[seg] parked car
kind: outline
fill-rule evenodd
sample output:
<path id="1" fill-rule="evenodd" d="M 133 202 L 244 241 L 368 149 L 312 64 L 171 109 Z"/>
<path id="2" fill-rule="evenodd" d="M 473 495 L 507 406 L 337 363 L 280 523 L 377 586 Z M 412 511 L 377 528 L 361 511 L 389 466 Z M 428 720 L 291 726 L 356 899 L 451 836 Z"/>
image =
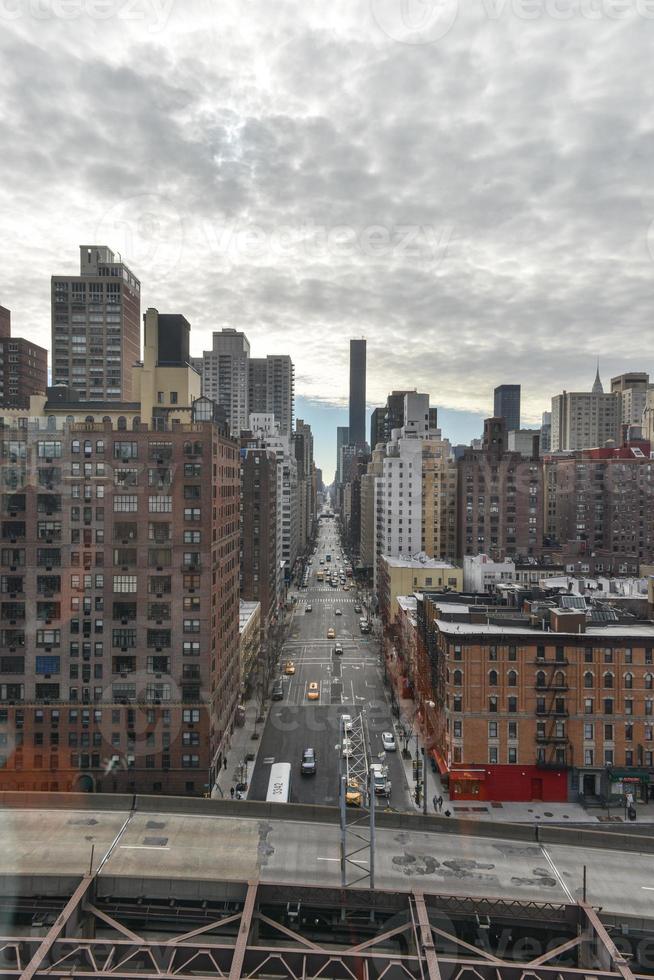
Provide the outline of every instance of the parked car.
<path id="1" fill-rule="evenodd" d="M 271 699 L 275 701 L 283 700 L 284 695 L 283 680 L 281 677 L 275 680 L 271 696 Z"/>
<path id="2" fill-rule="evenodd" d="M 352 755 L 353 748 L 351 739 L 347 738 L 342 740 L 342 754 L 344 758 Z"/>
<path id="3" fill-rule="evenodd" d="M 301 769 L 301 773 L 304 775 L 312 775 L 316 773 L 316 759 L 315 750 L 311 747 L 307 747 L 302 754 Z"/>
<path id="4" fill-rule="evenodd" d="M 352 717 L 348 714 L 342 714 L 341 718 L 343 729 L 346 734 L 352 731 Z"/>
<path id="5" fill-rule="evenodd" d="M 360 604 L 358 604 L 358 603 L 354 605 L 354 612 L 356 613 L 360 613 L 362 612 L 362 608 Z"/>
<path id="6" fill-rule="evenodd" d="M 384 750 L 388 752 L 389 751 L 396 751 L 396 744 L 394 734 L 391 732 L 383 732 L 381 737 Z"/>

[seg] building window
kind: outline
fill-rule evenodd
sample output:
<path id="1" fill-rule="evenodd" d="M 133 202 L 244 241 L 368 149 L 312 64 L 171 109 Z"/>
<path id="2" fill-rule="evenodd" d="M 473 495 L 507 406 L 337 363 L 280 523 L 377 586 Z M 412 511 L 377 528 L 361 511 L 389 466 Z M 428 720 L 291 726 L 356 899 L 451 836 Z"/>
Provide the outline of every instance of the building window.
<path id="1" fill-rule="evenodd" d="M 498 760 L 498 748 L 494 746 L 489 746 L 489 764 L 497 764 Z"/>
<path id="2" fill-rule="evenodd" d="M 493 687 L 497 686 L 498 682 L 498 674 L 496 670 L 491 670 L 489 673 L 489 686 L 493 686 Z"/>
<path id="3" fill-rule="evenodd" d="M 514 747 L 508 747 L 508 763 L 513 764 L 517 763 L 517 749 Z"/>
<path id="4" fill-rule="evenodd" d="M 488 735 L 489 739 L 493 739 L 498 737 L 498 723 L 494 721 L 488 723 Z"/>
<path id="5" fill-rule="evenodd" d="M 156 495 L 158 496 L 149 496 L 148 500 L 149 512 L 152 513 L 168 513 L 172 512 L 172 496 Z"/>
<path id="6" fill-rule="evenodd" d="M 513 687 L 517 687 L 517 678 L 518 676 L 516 670 L 509 670 L 507 677 L 508 682 L 508 686 Z"/>

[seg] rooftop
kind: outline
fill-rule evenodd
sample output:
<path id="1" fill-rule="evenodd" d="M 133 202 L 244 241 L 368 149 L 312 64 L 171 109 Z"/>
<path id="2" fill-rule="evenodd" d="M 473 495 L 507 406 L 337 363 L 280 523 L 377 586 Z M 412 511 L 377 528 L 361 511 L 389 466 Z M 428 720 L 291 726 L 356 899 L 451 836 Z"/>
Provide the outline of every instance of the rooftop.
<path id="1" fill-rule="evenodd" d="M 457 566 L 449 562 L 431 558 L 426 556 L 404 557 L 394 557 L 382 555 L 382 559 L 389 567 L 400 568 L 412 568 L 417 569 L 421 568 L 430 569 L 457 569 Z"/>
<path id="2" fill-rule="evenodd" d="M 626 624 L 615 624 L 599 627 L 587 627 L 583 633 L 566 633 L 535 629 L 529 626 L 520 627 L 504 625 L 471 623 L 461 623 L 451 622 L 439 619 L 437 625 L 440 632 L 447 635 L 488 635 L 499 636 L 504 635 L 515 636 L 528 634 L 537 637 L 559 638 L 567 636 L 618 637 L 624 637 L 650 639 L 654 640 L 654 623 Z"/>

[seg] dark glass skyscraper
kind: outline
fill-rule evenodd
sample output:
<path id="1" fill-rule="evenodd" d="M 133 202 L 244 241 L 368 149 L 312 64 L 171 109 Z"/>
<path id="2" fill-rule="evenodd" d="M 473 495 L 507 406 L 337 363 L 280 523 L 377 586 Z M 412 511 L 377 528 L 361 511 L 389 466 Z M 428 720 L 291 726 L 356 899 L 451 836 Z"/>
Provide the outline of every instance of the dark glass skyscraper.
<path id="1" fill-rule="evenodd" d="M 505 419 L 507 433 L 511 431 L 520 429 L 521 395 L 521 389 L 520 385 L 512 385 L 506 384 L 494 388 L 494 417 Z"/>
<path id="2" fill-rule="evenodd" d="M 362 446 L 366 443 L 365 420 L 366 392 L 366 339 L 350 339 L 350 384 L 349 407 L 349 441 L 351 445 Z"/>

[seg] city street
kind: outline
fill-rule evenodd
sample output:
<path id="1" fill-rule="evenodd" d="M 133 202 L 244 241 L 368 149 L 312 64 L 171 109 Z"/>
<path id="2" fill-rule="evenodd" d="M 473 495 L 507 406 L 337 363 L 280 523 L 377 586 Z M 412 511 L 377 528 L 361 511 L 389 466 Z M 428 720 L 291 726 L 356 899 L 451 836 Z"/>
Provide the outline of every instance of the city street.
<path id="1" fill-rule="evenodd" d="M 384 762 L 392 785 L 389 805 L 398 809 L 411 809 L 404 768 L 400 756 L 401 745 L 380 759 L 383 750 L 381 732 L 393 730 L 390 707 L 384 687 L 377 638 L 361 634 L 358 624 L 362 614 L 354 611 L 357 600 L 354 588 L 345 591 L 317 581 L 316 573 L 332 568 L 345 568 L 346 561 L 336 557 L 341 551 L 334 521 L 323 520 L 320 524 L 317 554 L 312 557 L 308 587 L 300 590 L 289 634 L 280 661 L 282 671 L 287 660 L 293 660 L 295 673 L 284 677 L 284 697 L 282 701 L 273 701 L 262 735 L 256 763 L 248 794 L 249 799 L 266 799 L 271 764 L 290 761 L 292 768 L 290 802 L 338 804 L 338 792 L 340 715 L 347 713 L 352 716 L 363 715 L 371 762 Z M 308 747 L 316 749 L 317 773 L 302 777 L 300 767 L 303 750 Z M 310 683 L 318 684 L 319 699 L 311 701 L 307 696 Z M 332 653 L 337 640 L 343 644 L 343 655 Z M 335 639 L 327 639 L 327 631 L 331 626 L 335 631 Z M 385 797 L 378 797 L 378 805 L 387 806 Z M 326 554 L 332 554 L 331 563 L 326 562 Z"/>

